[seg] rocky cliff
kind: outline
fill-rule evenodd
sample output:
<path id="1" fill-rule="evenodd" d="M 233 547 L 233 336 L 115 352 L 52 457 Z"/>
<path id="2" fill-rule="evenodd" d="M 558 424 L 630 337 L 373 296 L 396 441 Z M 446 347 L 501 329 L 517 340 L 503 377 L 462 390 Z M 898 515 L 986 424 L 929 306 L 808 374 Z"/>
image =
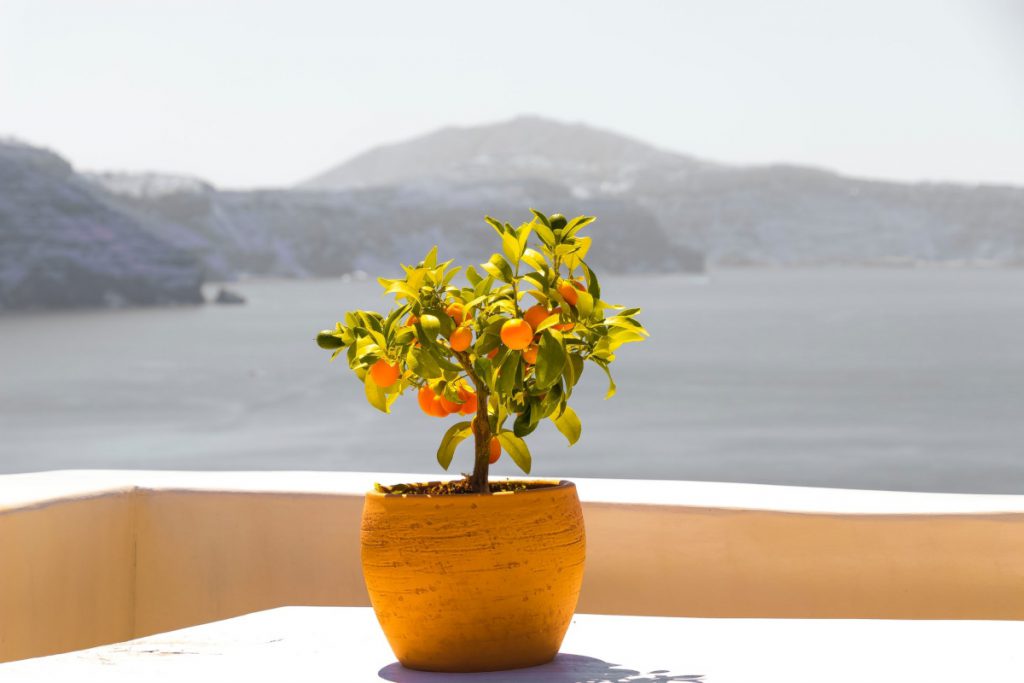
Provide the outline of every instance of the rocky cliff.
<path id="1" fill-rule="evenodd" d="M 0 310 L 184 303 L 201 302 L 202 267 L 196 259 L 180 249 L 154 236 L 129 216 L 109 205 L 75 174 L 70 165 L 54 153 L 14 142 L 0 142 Z"/>

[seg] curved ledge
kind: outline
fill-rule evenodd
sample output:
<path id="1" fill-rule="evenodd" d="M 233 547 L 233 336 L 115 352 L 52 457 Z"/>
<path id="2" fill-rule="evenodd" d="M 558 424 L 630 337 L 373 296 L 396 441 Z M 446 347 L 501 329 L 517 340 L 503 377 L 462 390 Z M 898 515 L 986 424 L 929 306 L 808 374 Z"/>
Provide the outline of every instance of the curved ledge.
<path id="1" fill-rule="evenodd" d="M 284 605 L 367 606 L 359 562 L 359 524 L 364 494 L 376 482 L 422 481 L 430 475 L 336 472 L 217 472 L 61 471 L 0 477 L 0 661 L 59 652 L 127 639 Z M 588 541 L 587 567 L 579 605 L 581 612 L 659 616 L 968 619 L 1024 619 L 1024 496 L 901 493 L 691 482 L 583 479 L 575 481 L 584 509 Z"/>

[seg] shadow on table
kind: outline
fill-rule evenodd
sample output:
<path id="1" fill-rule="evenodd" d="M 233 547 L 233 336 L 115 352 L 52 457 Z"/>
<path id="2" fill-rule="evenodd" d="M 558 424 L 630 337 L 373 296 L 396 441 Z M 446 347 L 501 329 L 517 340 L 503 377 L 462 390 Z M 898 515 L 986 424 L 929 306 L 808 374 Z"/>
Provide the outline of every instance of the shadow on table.
<path id="1" fill-rule="evenodd" d="M 655 670 L 645 673 L 593 657 L 559 653 L 552 662 L 539 666 L 515 670 L 458 674 L 427 672 L 408 669 L 395 662 L 381 669 L 378 674 L 381 679 L 398 683 L 439 683 L 443 681 L 458 681 L 488 683 L 671 683 L 698 683 L 703 680 L 703 675 L 687 675 L 673 674 L 666 670 Z"/>

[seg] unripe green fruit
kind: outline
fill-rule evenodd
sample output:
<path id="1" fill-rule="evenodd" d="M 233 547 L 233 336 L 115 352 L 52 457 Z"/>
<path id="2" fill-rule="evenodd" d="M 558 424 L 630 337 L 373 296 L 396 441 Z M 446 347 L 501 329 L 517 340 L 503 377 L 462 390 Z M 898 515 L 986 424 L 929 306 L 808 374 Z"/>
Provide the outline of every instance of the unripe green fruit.
<path id="1" fill-rule="evenodd" d="M 567 220 L 564 215 L 560 214 L 554 214 L 549 217 L 549 222 L 552 229 L 557 231 L 563 229 L 567 224 Z"/>

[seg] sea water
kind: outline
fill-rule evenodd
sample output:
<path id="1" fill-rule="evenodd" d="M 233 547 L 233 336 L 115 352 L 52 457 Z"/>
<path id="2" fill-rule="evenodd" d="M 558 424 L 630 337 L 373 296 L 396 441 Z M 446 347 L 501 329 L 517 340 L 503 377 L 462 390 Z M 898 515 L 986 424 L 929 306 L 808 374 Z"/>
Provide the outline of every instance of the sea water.
<path id="1" fill-rule="evenodd" d="M 613 368 L 619 394 L 606 402 L 604 374 L 591 366 L 571 400 L 583 423 L 582 439 L 571 449 L 549 422 L 528 438 L 537 475 L 705 480 L 904 490 L 1024 493 L 1024 271 L 951 269 L 714 270 L 709 276 L 607 277 L 602 282 L 606 300 L 640 308 L 651 340 L 623 347 Z M 447 422 L 422 415 L 412 394 L 397 401 L 390 416 L 373 410 L 343 359 L 331 364 L 313 336 L 353 307 L 385 308 L 391 304 L 373 281 L 311 280 L 303 281 L 244 281 L 231 286 L 247 298 L 247 305 L 8 315 L 0 317 L 0 473 L 70 468 L 129 468 L 205 470 L 336 470 L 440 472 L 434 453 Z M 472 468 L 468 442 L 460 448 L 450 469 L 455 473 Z M 500 476 L 517 472 L 506 456 L 492 470 Z"/>

